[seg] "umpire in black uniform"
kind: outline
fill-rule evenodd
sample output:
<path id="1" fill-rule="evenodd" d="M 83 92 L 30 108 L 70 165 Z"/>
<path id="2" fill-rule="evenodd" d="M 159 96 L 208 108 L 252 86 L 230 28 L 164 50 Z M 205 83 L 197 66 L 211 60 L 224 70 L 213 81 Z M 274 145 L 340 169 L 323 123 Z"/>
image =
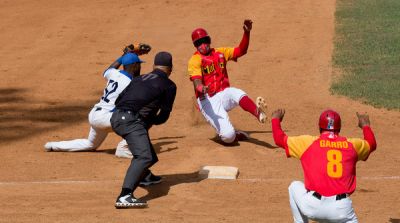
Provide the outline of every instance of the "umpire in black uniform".
<path id="1" fill-rule="evenodd" d="M 116 109 L 111 118 L 111 124 L 114 131 L 126 140 L 134 158 L 132 160 L 125 177 L 121 192 L 115 204 L 115 208 L 146 207 L 148 203 L 135 198 L 133 193 L 138 186 L 140 181 L 151 174 L 148 169 L 159 160 L 150 141 L 148 130 L 153 124 L 157 125 L 165 123 L 168 119 L 173 106 L 176 94 L 176 85 L 169 77 L 172 71 L 172 55 L 167 52 L 160 52 L 155 56 L 153 72 L 133 78 L 131 82 L 119 96 L 116 102 Z"/>

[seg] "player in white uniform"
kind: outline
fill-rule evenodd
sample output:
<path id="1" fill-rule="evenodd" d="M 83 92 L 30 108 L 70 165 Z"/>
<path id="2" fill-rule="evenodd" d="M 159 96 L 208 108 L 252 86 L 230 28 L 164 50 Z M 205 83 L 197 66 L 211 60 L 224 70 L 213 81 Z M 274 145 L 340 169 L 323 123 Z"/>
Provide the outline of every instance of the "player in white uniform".
<path id="1" fill-rule="evenodd" d="M 103 95 L 98 103 L 92 109 L 88 116 L 90 125 L 91 125 L 88 138 L 86 139 L 78 139 L 67 141 L 49 142 L 44 145 L 46 151 L 67 151 L 71 152 L 96 150 L 105 139 L 109 132 L 113 131 L 111 127 L 110 119 L 114 108 L 115 108 L 115 102 L 120 93 L 127 87 L 131 80 L 132 76 L 136 76 L 140 75 L 141 61 L 137 55 L 133 53 L 127 53 L 110 65 L 110 67 L 104 72 L 104 76 L 107 80 L 107 84 Z M 132 155 L 125 140 L 123 140 L 118 144 L 115 155 L 118 157 L 132 158 Z M 117 70 L 123 64 L 123 70 Z"/>

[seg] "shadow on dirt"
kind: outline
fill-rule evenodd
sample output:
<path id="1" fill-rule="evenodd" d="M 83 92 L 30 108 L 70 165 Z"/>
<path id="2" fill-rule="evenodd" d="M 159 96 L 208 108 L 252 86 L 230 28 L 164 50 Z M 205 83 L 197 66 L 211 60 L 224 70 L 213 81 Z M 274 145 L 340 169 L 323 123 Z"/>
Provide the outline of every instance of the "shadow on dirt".
<path id="1" fill-rule="evenodd" d="M 167 195 L 169 192 L 171 187 L 179 184 L 186 183 L 196 183 L 202 181 L 203 179 L 198 176 L 198 171 L 191 173 L 174 174 L 168 175 L 162 175 L 164 181 L 160 184 L 144 187 L 148 192 L 148 194 L 141 198 L 145 201 L 147 201 L 161 197 Z"/>
<path id="2" fill-rule="evenodd" d="M 390 218 L 389 221 L 389 223 L 400 223 L 400 219 Z"/>
<path id="3" fill-rule="evenodd" d="M 280 148 L 267 142 L 251 137 L 252 134 L 257 133 L 266 133 L 270 134 L 273 132 L 271 131 L 244 131 L 249 134 L 249 139 L 242 141 L 238 142 L 230 143 L 232 144 L 227 144 L 221 141 L 219 137 L 217 135 L 209 139 L 221 145 L 228 147 L 233 147 L 240 146 L 240 143 L 242 142 L 246 142 L 250 143 L 264 147 L 271 149 Z"/>
<path id="4" fill-rule="evenodd" d="M 156 153 L 158 154 L 166 152 L 169 152 L 178 149 L 178 147 L 177 146 L 165 148 L 162 147 L 171 144 L 177 143 L 177 141 L 172 141 L 172 140 L 170 141 L 164 141 L 153 143 L 153 146 Z M 115 154 L 116 148 L 111 149 L 102 150 L 94 151 L 96 152 L 111 154 Z M 158 138 L 161 139 L 165 139 L 180 138 L 184 138 L 184 136 L 181 136 L 177 137 L 164 137 Z M 155 139 L 151 141 L 158 140 L 158 139 Z"/>
<path id="5" fill-rule="evenodd" d="M 16 140 L 21 140 L 25 138 L 31 137 L 50 130 L 49 124 L 52 126 L 51 130 L 64 127 L 87 119 L 87 116 L 94 102 L 82 101 L 72 104 L 68 104 L 60 102 L 34 102 L 27 100 L 29 99 L 27 90 L 14 88 L 0 89 L 0 143 L 7 143 Z"/>

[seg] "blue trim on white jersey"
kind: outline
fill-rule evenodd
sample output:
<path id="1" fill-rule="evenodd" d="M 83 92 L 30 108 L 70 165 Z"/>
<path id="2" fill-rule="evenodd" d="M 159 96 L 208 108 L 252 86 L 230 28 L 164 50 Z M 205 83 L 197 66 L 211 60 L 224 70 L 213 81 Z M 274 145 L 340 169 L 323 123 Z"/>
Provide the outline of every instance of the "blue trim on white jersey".
<path id="1" fill-rule="evenodd" d="M 119 70 L 119 72 L 127 77 L 131 80 L 132 80 L 132 76 L 127 72 L 123 70 Z"/>

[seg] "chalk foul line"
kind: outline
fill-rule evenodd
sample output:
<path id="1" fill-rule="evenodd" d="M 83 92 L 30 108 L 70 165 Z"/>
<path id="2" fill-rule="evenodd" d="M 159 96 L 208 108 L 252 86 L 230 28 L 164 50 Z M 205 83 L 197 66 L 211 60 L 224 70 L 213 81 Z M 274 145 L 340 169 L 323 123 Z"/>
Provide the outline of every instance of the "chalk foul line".
<path id="1" fill-rule="evenodd" d="M 123 179 L 116 179 L 114 180 L 54 180 L 32 181 L 0 181 L 0 186 L 18 185 L 37 184 L 90 184 L 103 183 L 101 184 L 108 183 L 122 183 Z M 249 182 L 277 182 L 290 181 L 295 179 L 287 178 L 239 178 L 238 181 Z M 368 180 L 372 181 L 377 180 L 400 180 L 400 176 L 365 176 L 363 177 L 357 177 L 357 179 L 362 180 Z"/>

